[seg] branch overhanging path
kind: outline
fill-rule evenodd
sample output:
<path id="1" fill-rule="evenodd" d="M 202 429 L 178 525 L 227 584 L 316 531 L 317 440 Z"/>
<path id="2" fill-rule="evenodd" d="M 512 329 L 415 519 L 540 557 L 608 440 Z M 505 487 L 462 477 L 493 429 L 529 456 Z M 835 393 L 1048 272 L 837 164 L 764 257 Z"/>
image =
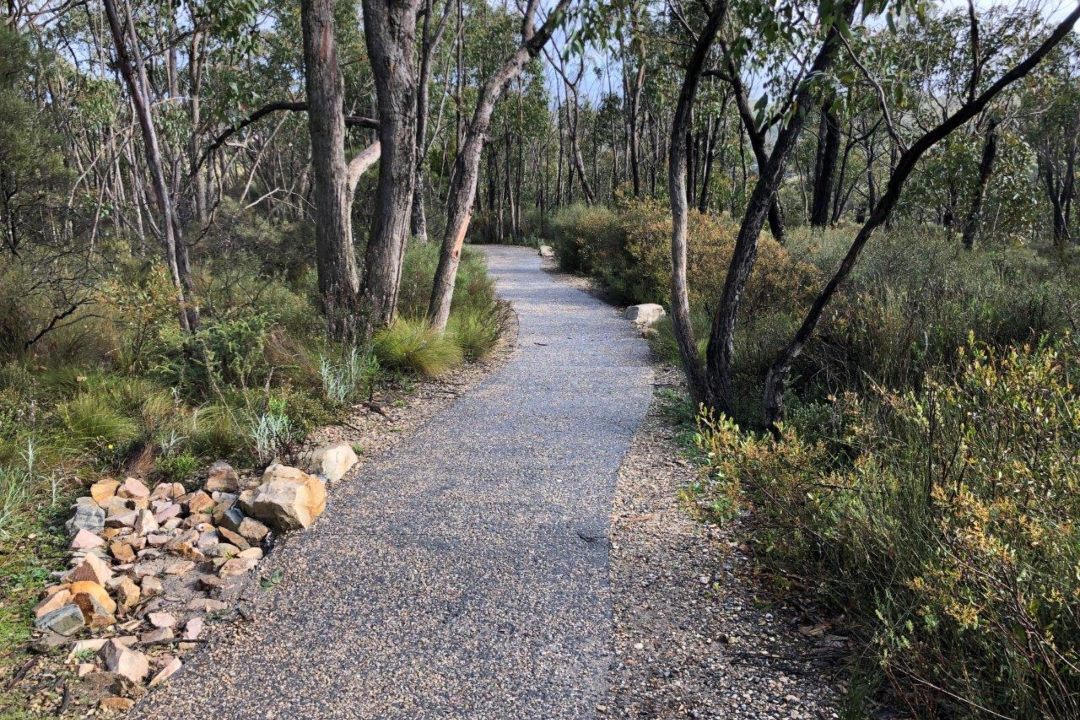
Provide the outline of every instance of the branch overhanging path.
<path id="1" fill-rule="evenodd" d="M 501 295 L 512 302 L 521 322 L 517 349 L 509 362 L 432 419 L 412 437 L 330 488 L 328 511 L 310 531 L 294 536 L 268 558 L 266 572 L 282 571 L 282 578 L 252 619 L 233 636 L 223 636 L 193 658 L 183 671 L 137 706 L 133 716 L 158 720 L 195 717 L 238 718 L 589 718 L 604 700 L 611 649 L 611 603 L 608 581 L 608 525 L 619 466 L 652 395 L 652 371 L 645 342 L 613 308 L 543 271 L 534 251 L 514 246 L 485 249 Z"/>

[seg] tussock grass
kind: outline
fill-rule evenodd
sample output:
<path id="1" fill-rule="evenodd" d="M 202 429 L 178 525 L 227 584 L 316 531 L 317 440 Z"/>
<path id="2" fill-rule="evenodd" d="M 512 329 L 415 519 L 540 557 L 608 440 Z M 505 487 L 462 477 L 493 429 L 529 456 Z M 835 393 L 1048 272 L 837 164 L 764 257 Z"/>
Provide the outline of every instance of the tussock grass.
<path id="1" fill-rule="evenodd" d="M 426 321 L 400 318 L 389 327 L 378 332 L 373 339 L 374 351 L 382 365 L 391 369 L 414 372 L 427 377 L 437 377 L 462 363 L 464 356 L 462 349 L 450 334 L 441 334 L 429 326 Z"/>

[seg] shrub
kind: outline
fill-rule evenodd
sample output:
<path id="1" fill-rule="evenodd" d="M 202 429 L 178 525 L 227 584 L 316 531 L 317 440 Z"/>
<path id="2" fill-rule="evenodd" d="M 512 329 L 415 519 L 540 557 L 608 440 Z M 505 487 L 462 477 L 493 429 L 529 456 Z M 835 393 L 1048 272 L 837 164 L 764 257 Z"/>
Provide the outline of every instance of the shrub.
<path id="1" fill-rule="evenodd" d="M 1080 345 L 1069 337 L 1051 345 L 994 350 L 971 342 L 959 352 L 959 372 L 935 374 L 921 391 L 896 394 L 881 390 L 873 400 L 840 397 L 831 419 L 816 411 L 802 416 L 818 428 L 783 427 L 781 440 L 745 434 L 730 420 L 702 418 L 698 439 L 711 467 L 709 478 L 694 489 L 701 510 L 722 521 L 740 506 L 749 507 L 757 558 L 780 578 L 811 591 L 849 618 L 886 685 L 922 717 L 975 717 L 984 712 L 1022 718 L 1076 717 L 1080 710 L 1080 577 L 1080 393 Z"/>
<path id="2" fill-rule="evenodd" d="M 389 327 L 378 332 L 374 338 L 374 350 L 380 364 L 392 369 L 410 371 L 429 377 L 435 377 L 460 364 L 463 359 L 462 350 L 449 334 L 439 334 L 424 321 L 399 318 Z"/>
<path id="3" fill-rule="evenodd" d="M 177 328 L 172 328 L 162 336 L 155 371 L 165 382 L 196 398 L 219 397 L 223 387 L 228 385 L 245 388 L 264 382 L 268 368 L 265 362 L 264 347 L 269 325 L 267 317 L 259 313 L 218 319 L 208 319 L 192 334 L 183 333 Z"/>

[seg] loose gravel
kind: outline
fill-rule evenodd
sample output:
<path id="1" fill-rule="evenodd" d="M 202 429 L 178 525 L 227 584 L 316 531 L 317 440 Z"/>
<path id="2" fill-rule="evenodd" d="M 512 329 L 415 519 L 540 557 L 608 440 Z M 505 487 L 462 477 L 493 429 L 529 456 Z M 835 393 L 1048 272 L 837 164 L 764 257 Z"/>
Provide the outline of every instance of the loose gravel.
<path id="1" fill-rule="evenodd" d="M 603 709 L 613 718 L 803 719 L 839 717 L 837 699 L 842 691 L 834 658 L 845 649 L 844 639 L 833 635 L 812 615 L 763 596 L 742 542 L 743 529 L 737 521 L 722 530 L 693 520 L 677 491 L 693 482 L 699 472 L 676 441 L 676 430 L 663 414 L 663 400 L 656 398 L 635 435 L 620 470 L 612 521 L 611 583 L 614 602 L 614 662 L 609 676 L 610 696 Z M 682 392 L 681 380 L 676 370 L 657 369 L 657 388 Z"/>
<path id="2" fill-rule="evenodd" d="M 485 250 L 502 296 L 514 303 L 519 319 L 518 350 L 509 362 L 401 442 L 331 489 L 329 509 L 312 530 L 290 538 L 264 561 L 263 577 L 233 633 L 220 635 L 167 684 L 136 706 L 135 718 L 588 718 L 604 712 L 613 655 L 607 537 L 618 468 L 650 401 L 653 372 L 644 342 L 613 308 L 541 271 L 540 259 L 528 249 L 499 247 Z"/>

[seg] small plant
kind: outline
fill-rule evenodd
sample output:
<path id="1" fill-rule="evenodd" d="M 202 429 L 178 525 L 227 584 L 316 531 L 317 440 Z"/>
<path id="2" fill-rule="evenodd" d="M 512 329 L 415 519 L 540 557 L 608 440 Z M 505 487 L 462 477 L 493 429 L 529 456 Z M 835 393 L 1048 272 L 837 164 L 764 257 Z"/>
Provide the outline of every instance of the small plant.
<path id="1" fill-rule="evenodd" d="M 181 482 L 192 477 L 199 470 L 200 462 L 198 458 L 189 453 L 178 453 L 170 455 L 164 455 L 158 458 L 155 463 L 155 469 L 164 481 Z"/>
<path id="2" fill-rule="evenodd" d="M 462 350 L 448 333 L 439 333 L 422 320 L 399 318 L 393 325 L 378 332 L 374 339 L 374 349 L 380 363 L 392 369 L 414 372 L 427 377 L 436 377 L 461 364 L 463 357 Z"/>
<path id="3" fill-rule="evenodd" d="M 249 437 L 253 441 L 256 458 L 260 464 L 266 464 L 272 461 L 288 448 L 296 439 L 297 433 L 288 416 L 285 412 L 284 403 L 271 399 L 268 409 L 255 418 L 249 428 Z"/>
<path id="4" fill-rule="evenodd" d="M 136 439 L 139 431 L 135 421 L 123 414 L 113 406 L 105 393 L 87 392 L 60 406 L 59 414 L 71 437 L 82 445 L 112 448 L 124 448 Z"/>
<path id="5" fill-rule="evenodd" d="M 341 363 L 336 363 L 326 356 L 320 360 L 320 374 L 324 394 L 327 400 L 339 407 L 359 399 L 371 396 L 378 373 L 378 361 L 373 353 L 362 353 L 354 346 L 345 355 Z"/>

